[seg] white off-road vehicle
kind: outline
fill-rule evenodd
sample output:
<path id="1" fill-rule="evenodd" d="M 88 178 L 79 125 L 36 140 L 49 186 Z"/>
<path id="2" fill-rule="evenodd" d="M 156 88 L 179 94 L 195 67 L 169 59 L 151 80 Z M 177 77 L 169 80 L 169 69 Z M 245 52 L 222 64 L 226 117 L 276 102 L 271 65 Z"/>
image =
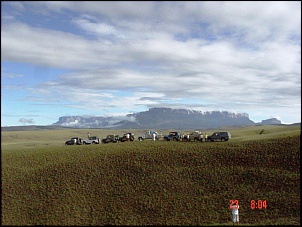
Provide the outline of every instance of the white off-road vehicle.
<path id="1" fill-rule="evenodd" d="M 94 136 L 90 137 L 89 138 L 85 140 L 85 139 L 81 142 L 84 144 L 99 144 L 100 143 L 100 139 L 98 137 Z"/>
<path id="2" fill-rule="evenodd" d="M 155 134 L 155 139 L 157 140 L 163 136 L 155 131 L 147 131 L 143 134 L 138 136 L 138 140 L 141 141 L 145 140 L 146 139 L 153 139 L 153 134 Z"/>

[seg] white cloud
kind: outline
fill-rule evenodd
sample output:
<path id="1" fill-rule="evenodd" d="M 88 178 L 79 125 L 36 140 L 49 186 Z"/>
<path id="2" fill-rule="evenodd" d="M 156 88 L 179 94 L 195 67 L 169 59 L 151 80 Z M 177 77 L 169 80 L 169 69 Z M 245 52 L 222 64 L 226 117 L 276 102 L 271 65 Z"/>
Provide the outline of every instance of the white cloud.
<path id="1" fill-rule="evenodd" d="M 74 27 L 67 31 L 46 27 L 37 26 L 27 23 L 18 21 L 17 17 L 13 17 L 15 21 L 3 24 L 1 31 L 1 55 L 3 61 L 16 61 L 35 65 L 66 69 L 70 71 L 52 80 L 47 80 L 36 85 L 42 90 L 36 90 L 29 98 L 41 101 L 48 99 L 63 105 L 67 103 L 75 108 L 100 109 L 113 108 L 130 109 L 140 105 L 145 106 L 178 105 L 218 109 L 231 109 L 246 112 L 268 107 L 268 111 L 273 111 L 273 107 L 283 109 L 292 106 L 301 106 L 301 25 L 301 4 L 293 2 L 172 2 L 75 2 L 52 3 L 48 2 L 39 2 L 39 4 L 24 3 L 18 6 L 18 13 L 31 7 L 39 15 L 38 9 L 43 9 L 43 15 L 54 12 L 60 15 L 68 14 L 69 25 Z M 128 96 L 121 100 L 116 90 L 128 91 Z M 6 12 L 8 19 L 10 14 Z"/>
<path id="2" fill-rule="evenodd" d="M 8 73 L 2 72 L 1 75 L 1 77 L 6 78 L 13 78 L 14 79 L 19 78 L 24 76 L 24 75 L 12 73 Z"/>
<path id="3" fill-rule="evenodd" d="M 19 122 L 23 124 L 34 124 L 34 120 L 32 119 L 28 119 L 23 118 L 19 119 Z"/>

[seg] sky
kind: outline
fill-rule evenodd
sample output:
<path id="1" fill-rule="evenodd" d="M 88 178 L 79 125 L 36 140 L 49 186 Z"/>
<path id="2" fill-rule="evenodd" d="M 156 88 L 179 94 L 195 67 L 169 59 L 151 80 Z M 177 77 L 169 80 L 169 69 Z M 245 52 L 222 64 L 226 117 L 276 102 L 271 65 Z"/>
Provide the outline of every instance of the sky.
<path id="1" fill-rule="evenodd" d="M 247 113 L 250 119 L 256 123 L 269 118 L 276 118 L 285 124 L 301 122 L 301 1 L 284 2 L 280 1 L 257 2 L 251 1 L 234 2 L 230 1 L 117 1 L 99 1 L 95 2 L 79 1 L 20 1 L 1 1 L 1 126 L 42 125 L 50 125 L 57 122 L 61 116 L 119 116 L 144 111 L 154 107 L 163 107 L 204 111 L 228 111 L 234 113 Z"/>

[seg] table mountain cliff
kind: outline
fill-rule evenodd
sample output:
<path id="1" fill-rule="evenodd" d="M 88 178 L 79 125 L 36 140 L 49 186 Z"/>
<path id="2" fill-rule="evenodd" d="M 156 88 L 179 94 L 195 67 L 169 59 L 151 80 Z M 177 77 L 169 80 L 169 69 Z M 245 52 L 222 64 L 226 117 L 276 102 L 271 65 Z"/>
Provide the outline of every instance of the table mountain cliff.
<path id="1" fill-rule="evenodd" d="M 185 109 L 159 108 L 151 108 L 147 111 L 129 114 L 125 116 L 113 117 L 91 116 L 90 117 L 84 116 L 66 116 L 60 117 L 58 121 L 54 125 L 79 128 L 101 128 L 124 129 L 143 129 L 147 128 L 166 129 L 170 128 L 181 129 L 213 128 L 217 128 L 227 126 L 248 126 L 256 123 L 249 119 L 249 115 L 246 113 L 235 113 L 224 111 L 208 111 L 204 112 L 200 111 Z"/>

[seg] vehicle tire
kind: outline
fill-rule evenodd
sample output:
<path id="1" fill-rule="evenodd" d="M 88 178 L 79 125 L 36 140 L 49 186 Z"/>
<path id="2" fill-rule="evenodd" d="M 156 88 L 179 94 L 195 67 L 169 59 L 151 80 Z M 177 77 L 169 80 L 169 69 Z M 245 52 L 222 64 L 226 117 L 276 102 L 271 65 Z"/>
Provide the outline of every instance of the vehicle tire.
<path id="1" fill-rule="evenodd" d="M 197 142 L 198 140 L 199 139 L 195 137 L 194 140 L 194 142 Z"/>
<path id="2" fill-rule="evenodd" d="M 95 140 L 94 142 L 93 140 L 92 144 L 96 144 Z"/>
<path id="3" fill-rule="evenodd" d="M 225 140 L 225 138 L 223 136 L 221 139 L 221 142 L 224 142 Z"/>
<path id="4" fill-rule="evenodd" d="M 83 142 L 84 145 L 86 145 L 86 142 Z"/>
<path id="5" fill-rule="evenodd" d="M 137 139 L 140 141 L 144 140 L 140 137 Z"/>
<path id="6" fill-rule="evenodd" d="M 173 141 L 177 141 L 177 138 L 175 137 L 174 136 Z"/>

